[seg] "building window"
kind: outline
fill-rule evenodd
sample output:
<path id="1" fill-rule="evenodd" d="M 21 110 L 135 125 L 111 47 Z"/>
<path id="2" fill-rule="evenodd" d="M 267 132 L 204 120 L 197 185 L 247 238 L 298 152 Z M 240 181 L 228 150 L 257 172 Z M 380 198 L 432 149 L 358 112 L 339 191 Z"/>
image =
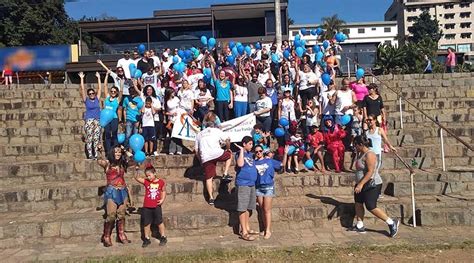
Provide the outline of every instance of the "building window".
<path id="1" fill-rule="evenodd" d="M 414 20 L 418 17 L 414 16 L 409 16 L 408 18 L 407 16 L 407 21 L 410 22 L 416 21 Z"/>
<path id="2" fill-rule="evenodd" d="M 471 50 L 471 44 L 458 44 L 457 49 L 458 52 L 471 52 L 472 48 Z"/>
<path id="3" fill-rule="evenodd" d="M 384 45 L 386 45 L 391 46 L 392 44 L 390 43 L 393 43 L 389 40 L 385 40 L 387 41 L 384 41 Z"/>
<path id="4" fill-rule="evenodd" d="M 389 27 L 385 27 L 384 30 L 385 33 L 390 33 L 391 32 L 391 28 Z"/>
<path id="5" fill-rule="evenodd" d="M 460 3 L 460 7 L 462 8 L 466 8 L 470 7 L 470 3 Z"/>
<path id="6" fill-rule="evenodd" d="M 460 17 L 463 18 L 470 18 L 471 12 L 462 12 L 464 13 L 460 13 Z"/>
<path id="7" fill-rule="evenodd" d="M 444 17 L 446 19 L 454 19 L 455 14 L 453 13 L 448 13 L 450 14 L 445 14 Z"/>
<path id="8" fill-rule="evenodd" d="M 351 34 L 350 33 L 350 29 L 342 29 L 342 32 L 347 35 Z"/>
<path id="9" fill-rule="evenodd" d="M 420 10 L 423 12 L 431 10 L 430 9 L 430 7 L 421 7 Z"/>
<path id="10" fill-rule="evenodd" d="M 441 45 L 440 48 L 442 50 L 448 50 L 446 49 L 451 48 L 455 50 L 456 49 L 455 45 Z"/>
<path id="11" fill-rule="evenodd" d="M 376 31 L 376 28 L 371 28 L 372 31 Z"/>
<path id="12" fill-rule="evenodd" d="M 447 29 L 454 29 L 455 28 L 455 24 L 453 23 L 449 23 L 451 24 L 445 24 L 444 28 Z"/>
<path id="13" fill-rule="evenodd" d="M 415 8 L 407 8 L 407 12 L 415 12 L 418 10 Z"/>
<path id="14" fill-rule="evenodd" d="M 359 34 L 364 34 L 365 32 L 365 28 L 359 28 L 358 31 Z"/>
<path id="15" fill-rule="evenodd" d="M 445 4 L 444 7 L 446 9 L 453 9 L 454 7 L 454 5 L 452 4 Z"/>
<path id="16" fill-rule="evenodd" d="M 461 33 L 461 37 L 462 39 L 471 38 L 471 33 Z"/>
<path id="17" fill-rule="evenodd" d="M 445 39 L 454 39 L 456 34 L 446 34 L 445 37 Z"/>
<path id="18" fill-rule="evenodd" d="M 413 30 L 413 26 L 409 26 L 407 29 L 408 31 L 412 31 Z"/>
<path id="19" fill-rule="evenodd" d="M 461 25 L 461 28 L 470 28 L 471 27 L 471 23 L 469 22 L 467 23 L 461 23 L 460 27 Z"/>
<path id="20" fill-rule="evenodd" d="M 299 34 L 299 31 L 292 31 L 292 35 L 295 36 Z"/>

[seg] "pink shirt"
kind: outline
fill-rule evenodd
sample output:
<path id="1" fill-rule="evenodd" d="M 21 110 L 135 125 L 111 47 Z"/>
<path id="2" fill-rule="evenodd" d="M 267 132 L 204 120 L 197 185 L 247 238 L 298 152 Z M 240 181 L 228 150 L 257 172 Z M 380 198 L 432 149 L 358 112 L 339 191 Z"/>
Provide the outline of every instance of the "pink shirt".
<path id="1" fill-rule="evenodd" d="M 356 82 L 352 82 L 350 86 L 353 91 L 354 91 L 357 101 L 361 101 L 363 100 L 365 96 L 369 94 L 367 87 L 365 84 L 359 84 Z"/>
<path id="2" fill-rule="evenodd" d="M 456 64 L 456 60 L 454 52 L 450 52 L 452 53 L 448 53 L 446 61 L 446 65 L 449 66 L 455 66 Z"/>

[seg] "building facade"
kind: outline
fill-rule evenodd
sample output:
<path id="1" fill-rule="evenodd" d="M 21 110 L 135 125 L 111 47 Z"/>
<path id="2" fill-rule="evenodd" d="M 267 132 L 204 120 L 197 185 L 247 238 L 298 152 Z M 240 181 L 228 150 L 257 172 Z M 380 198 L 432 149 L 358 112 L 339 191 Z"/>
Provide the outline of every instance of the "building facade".
<path id="1" fill-rule="evenodd" d="M 474 4 L 472 0 L 394 0 L 385 14 L 385 20 L 392 21 L 397 21 L 398 25 L 398 34 L 401 36 L 409 36 L 409 28 L 413 25 L 415 18 L 419 16 L 423 11 L 428 11 L 431 16 L 439 21 L 439 25 L 443 32 L 443 36 L 440 40 L 438 49 L 445 50 L 450 47 L 454 49 L 459 53 L 464 53 L 469 60 L 474 60 L 474 40 L 473 36 L 474 28 L 473 21 L 474 23 Z"/>
<path id="2" fill-rule="evenodd" d="M 342 48 L 340 63 L 342 64 L 341 70 L 346 74 L 349 70 L 353 71 L 354 65 L 353 61 L 357 61 L 361 66 L 370 68 L 374 65 L 376 57 L 377 47 L 381 44 L 385 44 L 397 46 L 398 45 L 397 36 L 398 32 L 397 21 L 380 21 L 376 22 L 370 22 L 348 23 L 343 26 L 343 31 L 349 38 L 340 44 Z M 308 32 L 321 26 L 318 24 L 304 24 L 300 25 L 289 25 L 289 40 L 293 41 L 296 35 L 301 35 L 301 29 L 305 28 Z M 310 34 L 305 35 L 300 37 L 306 41 L 307 46 L 312 46 L 318 44 L 322 44 L 321 41 L 318 41 L 317 37 Z"/>

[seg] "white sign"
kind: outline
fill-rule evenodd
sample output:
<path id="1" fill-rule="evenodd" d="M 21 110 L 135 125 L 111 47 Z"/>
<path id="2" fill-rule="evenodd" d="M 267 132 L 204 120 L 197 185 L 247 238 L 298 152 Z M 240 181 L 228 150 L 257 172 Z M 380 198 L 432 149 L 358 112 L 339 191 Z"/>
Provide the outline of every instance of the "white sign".
<path id="1" fill-rule="evenodd" d="M 174 123 L 173 124 L 172 136 L 171 137 L 180 139 L 187 140 L 195 141 L 196 135 L 201 130 L 200 127 L 200 123 L 196 120 L 190 116 L 188 115 L 186 111 L 178 111 L 178 114 Z"/>
<path id="2" fill-rule="evenodd" d="M 252 136 L 252 130 L 256 123 L 256 118 L 254 114 L 248 114 L 235 119 L 230 120 L 222 123 L 219 126 L 224 132 L 230 138 L 231 142 L 240 142 L 244 136 Z"/>

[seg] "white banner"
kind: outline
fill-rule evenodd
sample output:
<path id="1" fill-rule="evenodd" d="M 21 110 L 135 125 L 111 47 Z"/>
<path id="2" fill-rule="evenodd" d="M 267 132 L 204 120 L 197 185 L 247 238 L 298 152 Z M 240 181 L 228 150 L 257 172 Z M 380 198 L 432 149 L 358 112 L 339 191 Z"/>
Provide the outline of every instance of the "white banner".
<path id="1" fill-rule="evenodd" d="M 182 111 L 178 111 L 178 114 L 173 124 L 173 128 L 171 137 L 176 138 L 187 140 L 195 141 L 196 136 L 199 131 L 201 130 L 199 122 L 190 116 L 184 111 L 180 110 Z"/>
<path id="2" fill-rule="evenodd" d="M 252 130 L 256 123 L 256 118 L 254 114 L 248 114 L 241 117 L 224 122 L 219 125 L 219 129 L 220 127 L 226 135 L 230 138 L 231 142 L 240 142 L 244 136 L 252 136 Z M 172 132 L 172 137 L 187 140 L 195 141 L 196 136 L 200 129 L 199 123 L 195 119 L 191 117 L 184 111 L 180 111 L 174 124 Z"/>
<path id="3" fill-rule="evenodd" d="M 252 136 L 252 130 L 256 123 L 256 119 L 255 114 L 251 113 L 235 119 L 230 120 L 226 122 L 221 123 L 219 127 L 223 130 L 225 134 L 229 136 L 231 142 L 240 142 L 244 136 Z"/>

